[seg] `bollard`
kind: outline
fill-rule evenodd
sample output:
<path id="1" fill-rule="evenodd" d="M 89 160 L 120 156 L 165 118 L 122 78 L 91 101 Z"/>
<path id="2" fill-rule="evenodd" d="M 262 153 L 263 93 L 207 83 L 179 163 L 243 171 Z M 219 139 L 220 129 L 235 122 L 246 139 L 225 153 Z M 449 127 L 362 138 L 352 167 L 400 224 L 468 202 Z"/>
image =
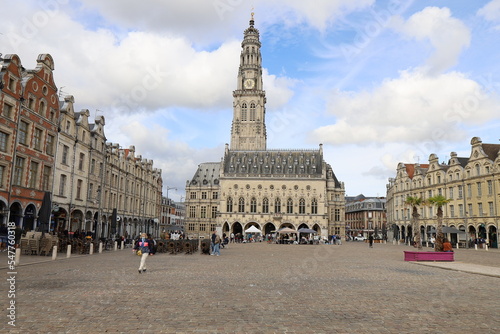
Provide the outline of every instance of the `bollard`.
<path id="1" fill-rule="evenodd" d="M 90 244 L 89 255 L 92 255 L 94 251 L 94 247 L 93 243 Z"/>
<path id="2" fill-rule="evenodd" d="M 456 248 L 459 249 L 459 243 L 457 241 L 456 246 Z"/>
<path id="3" fill-rule="evenodd" d="M 71 254 L 71 249 L 72 245 L 68 245 L 67 248 L 67 258 L 70 258 Z"/>
<path id="4" fill-rule="evenodd" d="M 488 245 L 489 244 L 485 243 L 485 250 L 488 251 L 489 250 Z"/>
<path id="5" fill-rule="evenodd" d="M 101 254 L 103 249 L 103 245 L 101 241 L 99 244 L 99 251 L 98 249 L 99 254 Z"/>
<path id="6" fill-rule="evenodd" d="M 117 249 L 117 244 L 118 244 L 116 240 L 114 243 L 114 251 L 118 250 Z"/>
<path id="7" fill-rule="evenodd" d="M 57 256 L 57 246 L 53 246 L 52 256 L 52 260 L 56 260 Z"/>
<path id="8" fill-rule="evenodd" d="M 16 266 L 19 265 L 20 262 L 21 250 L 20 248 L 16 248 L 15 253 L 15 264 Z"/>
<path id="9" fill-rule="evenodd" d="M 477 244 L 475 244 L 475 250 L 479 249 L 477 248 Z"/>
<path id="10" fill-rule="evenodd" d="M 124 242 L 122 239 L 120 249 L 123 250 L 124 248 Z"/>

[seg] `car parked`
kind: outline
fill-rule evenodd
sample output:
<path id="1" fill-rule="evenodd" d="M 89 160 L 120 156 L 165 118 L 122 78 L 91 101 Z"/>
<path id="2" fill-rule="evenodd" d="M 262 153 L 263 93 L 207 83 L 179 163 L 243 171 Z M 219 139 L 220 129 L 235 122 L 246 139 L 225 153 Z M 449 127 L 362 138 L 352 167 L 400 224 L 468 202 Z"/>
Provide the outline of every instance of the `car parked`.
<path id="1" fill-rule="evenodd" d="M 363 241 L 367 239 L 363 236 L 361 235 L 360 235 L 354 237 L 354 241 Z"/>

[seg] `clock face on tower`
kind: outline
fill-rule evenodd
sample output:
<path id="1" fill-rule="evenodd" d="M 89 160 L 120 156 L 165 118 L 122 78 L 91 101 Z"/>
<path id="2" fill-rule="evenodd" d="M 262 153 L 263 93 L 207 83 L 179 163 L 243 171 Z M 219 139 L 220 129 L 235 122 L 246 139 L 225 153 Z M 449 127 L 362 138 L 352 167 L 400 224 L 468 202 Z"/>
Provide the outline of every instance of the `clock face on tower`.
<path id="1" fill-rule="evenodd" d="M 251 89 L 253 88 L 255 83 L 253 79 L 246 79 L 244 83 L 244 87 L 247 89 Z"/>

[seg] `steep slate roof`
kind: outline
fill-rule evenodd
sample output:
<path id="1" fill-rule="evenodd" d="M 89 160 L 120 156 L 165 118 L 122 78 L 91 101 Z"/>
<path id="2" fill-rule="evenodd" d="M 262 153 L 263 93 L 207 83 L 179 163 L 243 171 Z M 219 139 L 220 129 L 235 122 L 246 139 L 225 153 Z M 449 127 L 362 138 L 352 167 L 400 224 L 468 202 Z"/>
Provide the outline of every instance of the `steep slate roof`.
<path id="1" fill-rule="evenodd" d="M 323 157 L 320 150 L 266 150 L 264 151 L 228 151 L 224 159 L 224 174 L 233 176 L 262 175 L 297 175 L 321 177 L 323 170 Z"/>
<path id="2" fill-rule="evenodd" d="M 220 170 L 221 162 L 206 162 L 199 165 L 197 170 L 190 182 L 191 185 L 219 185 Z"/>
<path id="3" fill-rule="evenodd" d="M 482 148 L 490 160 L 495 161 L 498 155 L 498 153 L 500 149 L 500 144 L 482 144 Z"/>

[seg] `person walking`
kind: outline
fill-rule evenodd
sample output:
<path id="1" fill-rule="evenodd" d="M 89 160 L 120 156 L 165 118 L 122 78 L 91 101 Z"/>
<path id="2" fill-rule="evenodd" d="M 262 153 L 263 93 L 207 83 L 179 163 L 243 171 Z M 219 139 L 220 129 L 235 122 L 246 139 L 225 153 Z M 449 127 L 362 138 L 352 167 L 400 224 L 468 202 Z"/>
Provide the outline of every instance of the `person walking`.
<path id="1" fill-rule="evenodd" d="M 149 254 L 152 251 L 153 243 L 150 239 L 149 240 L 146 233 L 142 233 L 141 236 L 136 242 L 134 246 L 133 251 L 135 252 L 140 250 L 142 252 L 139 269 L 138 270 L 139 274 L 141 273 L 145 273 L 146 271 L 146 259 L 148 258 Z"/>
<path id="2" fill-rule="evenodd" d="M 211 244 L 210 255 L 214 255 L 215 253 L 215 242 L 217 235 L 216 231 L 214 230 L 211 236 Z"/>
<path id="3" fill-rule="evenodd" d="M 219 235 L 214 231 L 215 237 L 214 242 L 214 246 L 212 255 L 220 256 L 220 247 L 221 239 Z"/>
<path id="4" fill-rule="evenodd" d="M 372 234 L 370 234 L 369 237 L 369 247 L 372 248 L 373 248 L 373 241 L 374 239 Z"/>

